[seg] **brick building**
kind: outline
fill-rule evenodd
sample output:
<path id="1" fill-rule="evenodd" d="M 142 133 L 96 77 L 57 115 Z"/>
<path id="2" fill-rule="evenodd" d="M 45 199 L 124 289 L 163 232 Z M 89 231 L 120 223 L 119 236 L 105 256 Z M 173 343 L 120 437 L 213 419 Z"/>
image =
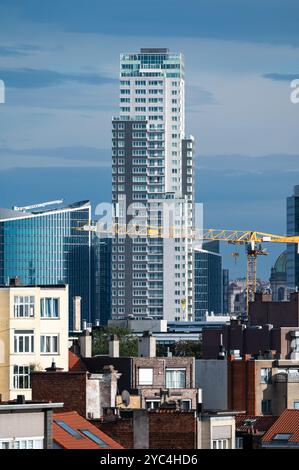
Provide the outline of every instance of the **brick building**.
<path id="1" fill-rule="evenodd" d="M 195 411 L 184 411 L 167 408 L 162 408 L 155 410 L 144 410 L 140 409 L 121 411 L 121 417 L 117 416 L 99 421 L 93 421 L 94 424 L 105 433 L 117 441 L 125 448 L 136 449 L 140 448 L 147 449 L 210 449 L 235 448 L 235 416 L 231 413 L 198 413 Z"/>
<path id="2" fill-rule="evenodd" d="M 103 408 L 114 406 L 116 405 L 117 385 L 119 374 L 111 367 L 107 366 L 102 369 L 100 373 L 92 374 L 87 371 L 81 370 L 72 370 L 65 372 L 53 367 L 44 372 L 35 372 L 31 373 L 32 393 L 34 400 L 43 400 L 60 401 L 64 403 L 62 411 L 67 412 L 76 410 L 82 416 L 88 418 L 100 418 L 103 414 Z"/>
<path id="3" fill-rule="evenodd" d="M 196 385 L 202 389 L 202 404 L 203 410 L 213 409 L 218 410 L 233 410 L 256 416 L 261 415 L 279 415 L 287 408 L 299 408 L 299 361 L 293 360 L 275 360 L 269 353 L 268 357 L 260 355 L 256 360 L 249 355 L 241 357 L 232 355 L 222 360 L 196 360 Z"/>
<path id="4" fill-rule="evenodd" d="M 93 374 L 97 374 L 101 372 L 103 368 L 111 365 L 119 372 L 117 404 L 121 404 L 121 393 L 126 389 L 131 395 L 130 407 L 140 408 L 157 409 L 165 400 L 176 402 L 178 406 L 186 410 L 190 409 L 194 410 L 197 409 L 197 405 L 201 400 L 201 394 L 195 386 L 195 358 L 191 357 L 156 357 L 156 338 L 147 332 L 139 339 L 139 350 L 138 357 L 119 357 L 119 341 L 114 335 L 109 342 L 109 356 L 104 356 L 84 357 L 81 355 L 80 360 L 71 359 L 70 370 L 76 369 L 80 369 Z"/>
<path id="5" fill-rule="evenodd" d="M 274 328 L 287 327 L 299 327 L 299 292 L 294 292 L 290 294 L 290 300 L 282 302 L 280 301 L 272 301 L 270 294 L 255 293 L 255 302 L 250 303 L 249 308 L 250 325 L 258 325 L 271 324 Z"/>
<path id="6" fill-rule="evenodd" d="M 230 324 L 213 329 L 203 329 L 202 339 L 203 341 L 203 359 L 217 359 L 219 354 L 220 347 L 228 353 L 238 350 L 240 355 L 248 354 L 253 355 L 263 354 L 267 351 L 272 351 L 276 359 L 299 359 L 299 293 L 292 293 L 289 302 L 271 302 L 269 294 L 256 294 L 255 301 L 250 304 L 249 316 L 250 320 L 249 324 L 245 324 L 238 320 L 231 320 Z"/>

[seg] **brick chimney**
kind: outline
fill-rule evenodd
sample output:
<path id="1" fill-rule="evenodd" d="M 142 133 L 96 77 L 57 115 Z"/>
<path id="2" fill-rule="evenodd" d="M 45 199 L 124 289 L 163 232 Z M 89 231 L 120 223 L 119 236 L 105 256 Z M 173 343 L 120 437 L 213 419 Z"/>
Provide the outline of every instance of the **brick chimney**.
<path id="1" fill-rule="evenodd" d="M 156 357 L 156 339 L 152 334 L 150 331 L 145 331 L 142 336 L 138 341 L 138 356 L 141 357 Z"/>

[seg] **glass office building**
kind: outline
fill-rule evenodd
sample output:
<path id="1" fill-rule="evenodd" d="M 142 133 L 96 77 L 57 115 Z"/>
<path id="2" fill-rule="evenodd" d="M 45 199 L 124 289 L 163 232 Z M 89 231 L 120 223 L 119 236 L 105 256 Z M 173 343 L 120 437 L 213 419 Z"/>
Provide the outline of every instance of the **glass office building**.
<path id="1" fill-rule="evenodd" d="M 194 250 L 194 262 L 195 266 L 194 281 L 195 318 L 195 321 L 200 321 L 204 319 L 206 312 L 217 314 L 221 314 L 223 310 L 223 284 L 222 261 L 222 257 L 219 253 L 219 241 L 212 242 L 204 243 L 202 249 Z"/>
<path id="2" fill-rule="evenodd" d="M 92 257 L 91 255 L 92 262 L 91 266 L 92 278 L 92 299 L 91 320 L 94 326 L 99 323 L 102 325 L 107 325 L 108 321 L 111 317 L 111 289 L 112 285 L 111 278 L 111 262 L 112 240 L 111 238 L 105 238 L 99 237 L 94 232 L 92 235 Z"/>
<path id="3" fill-rule="evenodd" d="M 63 208 L 56 208 L 52 210 L 37 211 L 0 209 L 0 285 L 8 285 L 11 278 L 19 277 L 23 285 L 46 285 L 69 284 L 69 298 L 70 328 L 72 328 L 72 298 L 79 295 L 82 299 L 82 318 L 90 322 L 91 296 L 90 278 L 91 274 L 91 238 L 89 232 L 77 231 L 77 227 L 88 224 L 91 218 L 91 207 L 89 201 L 82 201 Z"/>
<path id="4" fill-rule="evenodd" d="M 297 245 L 293 244 L 287 244 L 287 284 L 289 291 L 293 291 L 299 288 L 299 255 L 297 249 Z M 287 236 L 299 235 L 299 184 L 294 189 L 293 195 L 287 198 Z"/>

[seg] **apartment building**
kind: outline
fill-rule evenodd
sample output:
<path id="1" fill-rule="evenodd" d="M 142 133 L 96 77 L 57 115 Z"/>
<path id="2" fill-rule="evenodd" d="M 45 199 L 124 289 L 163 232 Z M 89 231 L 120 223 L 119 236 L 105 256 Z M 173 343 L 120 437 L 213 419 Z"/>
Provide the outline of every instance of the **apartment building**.
<path id="1" fill-rule="evenodd" d="M 0 449 L 49 449 L 53 448 L 53 411 L 62 407 L 63 403 L 52 403 L 26 401 L 24 395 L 19 395 L 16 400 L 6 402 L 0 401 Z"/>
<path id="2" fill-rule="evenodd" d="M 53 359 L 58 367 L 68 371 L 68 285 L 44 286 L 26 286 L 16 285 L 10 287 L 0 286 L 0 393 L 3 400 L 12 400 L 22 393 L 28 401 L 31 397 L 30 372 L 34 370 L 42 370 L 51 366 Z"/>
<path id="3" fill-rule="evenodd" d="M 286 409 L 299 409 L 299 360 L 284 360 L 274 359 L 269 353 L 268 357 L 264 356 L 253 358 L 249 355 L 239 356 L 229 355 L 227 359 L 196 360 L 196 386 L 202 388 L 202 399 L 203 409 L 232 410 L 242 412 L 252 416 L 269 415 L 278 416 Z"/>
<path id="4" fill-rule="evenodd" d="M 171 320 L 180 319 L 192 319 L 193 311 L 193 265 L 192 242 L 188 235 L 194 224 L 194 138 L 185 136 L 185 97 L 184 60 L 182 54 L 171 52 L 167 49 L 154 49 L 148 48 L 136 53 L 121 53 L 120 64 L 120 115 L 112 120 L 112 200 L 114 208 L 114 222 L 121 225 L 126 224 L 141 227 L 140 231 L 133 231 L 130 237 L 119 232 L 112 245 L 112 318 L 134 316 L 147 316 Z M 163 237 L 148 236 L 147 225 L 157 227 L 157 232 L 169 226 L 174 230 L 174 236 L 170 237 L 168 233 Z"/>

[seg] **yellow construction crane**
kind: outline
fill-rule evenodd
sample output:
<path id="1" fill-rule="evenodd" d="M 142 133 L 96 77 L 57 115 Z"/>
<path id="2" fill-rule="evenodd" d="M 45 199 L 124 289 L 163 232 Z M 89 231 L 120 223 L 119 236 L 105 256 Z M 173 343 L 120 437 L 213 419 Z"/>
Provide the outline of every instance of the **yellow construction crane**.
<path id="1" fill-rule="evenodd" d="M 144 224 L 125 224 L 113 223 L 108 228 L 98 222 L 97 225 L 86 225 L 77 229 L 83 231 L 97 232 L 100 236 L 107 237 L 116 235 L 129 236 L 136 236 L 156 238 L 186 238 L 199 241 L 224 241 L 231 244 L 238 245 L 245 245 L 247 256 L 246 292 L 247 294 L 247 315 L 249 311 L 249 303 L 253 301 L 257 286 L 256 265 L 258 256 L 268 254 L 268 252 L 262 248 L 262 243 L 290 243 L 299 245 L 299 236 L 284 236 L 254 231 L 229 230 L 207 229 L 196 229 L 181 227 L 157 227 Z"/>

